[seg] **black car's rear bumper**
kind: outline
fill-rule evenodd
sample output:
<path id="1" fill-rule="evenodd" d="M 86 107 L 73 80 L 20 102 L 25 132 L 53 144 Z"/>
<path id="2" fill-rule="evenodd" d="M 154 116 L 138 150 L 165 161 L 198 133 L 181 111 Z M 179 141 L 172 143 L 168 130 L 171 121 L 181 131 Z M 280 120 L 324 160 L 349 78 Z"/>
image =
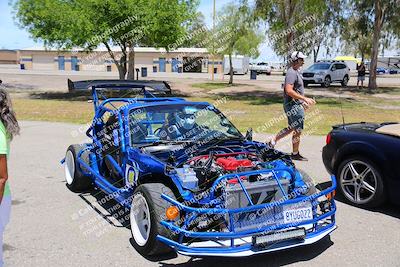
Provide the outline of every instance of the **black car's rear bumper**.
<path id="1" fill-rule="evenodd" d="M 335 152 L 333 148 L 332 148 L 328 145 L 327 145 L 323 147 L 322 152 L 322 159 L 325 166 L 325 167 L 330 174 L 334 174 L 335 171 L 334 166 L 334 156 Z"/>

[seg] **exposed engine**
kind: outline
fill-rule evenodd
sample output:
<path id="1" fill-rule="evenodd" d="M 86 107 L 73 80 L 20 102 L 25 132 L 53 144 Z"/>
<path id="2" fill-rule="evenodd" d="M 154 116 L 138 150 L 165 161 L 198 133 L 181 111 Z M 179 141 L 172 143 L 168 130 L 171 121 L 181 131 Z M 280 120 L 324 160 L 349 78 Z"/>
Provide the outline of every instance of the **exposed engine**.
<path id="1" fill-rule="evenodd" d="M 219 177 L 228 174 L 237 174 L 226 180 L 216 193 L 215 197 L 219 197 L 224 208 L 233 209 L 247 207 L 253 205 L 258 205 L 280 200 L 289 193 L 291 182 L 291 177 L 289 173 L 278 170 L 288 166 L 283 160 L 264 161 L 262 157 L 255 153 L 251 152 L 246 152 L 216 153 L 212 151 L 207 155 L 201 155 L 188 159 L 185 163 L 182 168 L 177 168 L 178 175 L 184 188 L 191 190 L 196 194 L 201 195 L 208 190 Z M 244 230 L 254 227 L 254 222 L 265 222 L 272 214 L 267 211 L 259 215 L 254 212 L 244 212 L 233 217 L 232 221 L 220 218 L 217 222 L 221 225 L 229 227 L 230 223 L 234 223 L 236 228 Z M 207 223 L 207 218 L 195 225 L 199 229 L 207 229 L 212 228 L 212 223 Z M 257 172 L 253 175 L 240 175 L 240 173 L 261 170 L 272 169 L 277 171 L 271 172 L 265 171 Z M 279 180 L 279 184 L 274 177 L 274 174 Z M 246 193 L 242 190 L 244 186 Z M 203 194 L 206 198 L 209 195 Z"/>
<path id="2" fill-rule="evenodd" d="M 247 152 L 235 152 L 231 153 L 217 154 L 214 152 L 210 152 L 210 154 L 197 156 L 190 159 L 183 166 L 183 168 L 178 169 L 178 174 L 181 179 L 183 186 L 189 189 L 208 189 L 216 179 L 221 176 L 230 173 L 237 173 L 262 169 L 266 168 L 266 164 L 260 157 L 253 153 Z M 252 182 L 269 177 L 271 175 L 255 175 L 244 178 L 249 182 Z M 229 183 L 238 183 L 237 178 L 228 180 Z"/>

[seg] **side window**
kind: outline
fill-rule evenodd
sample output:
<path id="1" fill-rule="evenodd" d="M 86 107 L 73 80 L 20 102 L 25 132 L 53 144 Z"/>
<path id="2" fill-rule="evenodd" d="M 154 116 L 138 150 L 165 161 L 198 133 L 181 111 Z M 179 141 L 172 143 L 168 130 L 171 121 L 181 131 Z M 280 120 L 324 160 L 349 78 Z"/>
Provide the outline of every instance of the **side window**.
<path id="1" fill-rule="evenodd" d="M 335 71 L 338 70 L 338 64 L 333 64 L 331 67 L 331 71 Z"/>

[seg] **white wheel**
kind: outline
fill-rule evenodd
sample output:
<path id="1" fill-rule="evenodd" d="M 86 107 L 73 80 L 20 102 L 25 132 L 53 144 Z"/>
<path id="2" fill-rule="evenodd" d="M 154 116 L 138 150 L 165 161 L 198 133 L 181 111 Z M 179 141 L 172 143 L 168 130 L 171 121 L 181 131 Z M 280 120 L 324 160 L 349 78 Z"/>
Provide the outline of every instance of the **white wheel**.
<path id="1" fill-rule="evenodd" d="M 149 238 L 150 234 L 151 222 L 150 217 L 150 213 L 148 204 L 145 198 L 141 193 L 137 193 L 133 198 L 130 213 L 130 218 L 132 235 L 136 242 L 140 246 L 145 246 Z"/>
<path id="2" fill-rule="evenodd" d="M 69 186 L 70 185 L 73 183 L 75 172 L 75 159 L 73 154 L 72 151 L 68 150 L 66 154 L 65 163 L 65 176 L 66 182 Z"/>
<path id="3" fill-rule="evenodd" d="M 82 145 L 70 145 L 68 148 L 66 153 L 64 166 L 65 170 L 65 174 L 66 186 L 72 191 L 78 193 L 84 192 L 89 190 L 93 188 L 93 184 L 91 178 L 91 177 L 85 175 L 82 171 L 78 165 L 77 160 L 77 156 L 83 147 Z M 87 156 L 83 155 L 81 158 L 88 164 L 90 163 Z"/>
<path id="4" fill-rule="evenodd" d="M 172 248 L 166 245 L 157 239 L 157 234 L 168 238 L 174 240 L 175 236 L 170 229 L 167 229 L 159 223 L 167 218 L 165 218 L 166 210 L 171 205 L 160 196 L 164 193 L 174 199 L 175 199 L 174 195 L 171 189 L 160 183 L 150 183 L 148 184 L 140 184 L 135 190 L 132 196 L 132 200 L 130 212 L 130 219 L 132 238 L 132 244 L 137 251 L 142 255 L 158 255 L 171 252 Z"/>

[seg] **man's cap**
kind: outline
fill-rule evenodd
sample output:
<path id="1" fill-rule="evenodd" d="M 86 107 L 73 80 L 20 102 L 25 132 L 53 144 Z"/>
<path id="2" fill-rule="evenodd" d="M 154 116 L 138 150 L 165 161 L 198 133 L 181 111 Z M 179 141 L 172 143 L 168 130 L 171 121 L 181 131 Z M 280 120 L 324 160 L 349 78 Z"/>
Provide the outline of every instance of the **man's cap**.
<path id="1" fill-rule="evenodd" d="M 308 57 L 306 56 L 301 52 L 299 51 L 294 51 L 291 55 L 290 57 L 293 61 L 297 60 L 301 58 L 304 59 Z"/>

